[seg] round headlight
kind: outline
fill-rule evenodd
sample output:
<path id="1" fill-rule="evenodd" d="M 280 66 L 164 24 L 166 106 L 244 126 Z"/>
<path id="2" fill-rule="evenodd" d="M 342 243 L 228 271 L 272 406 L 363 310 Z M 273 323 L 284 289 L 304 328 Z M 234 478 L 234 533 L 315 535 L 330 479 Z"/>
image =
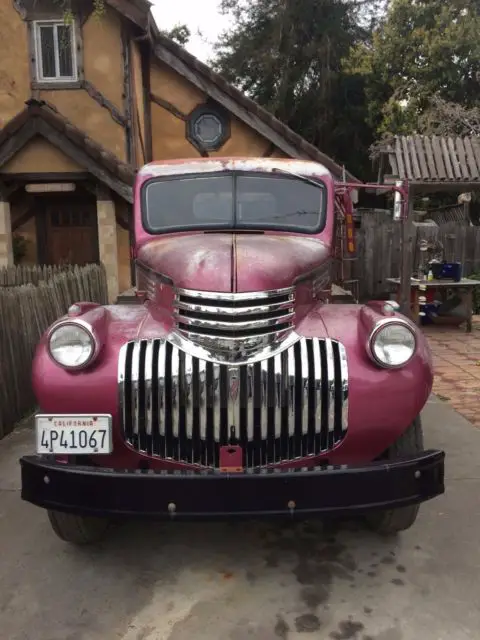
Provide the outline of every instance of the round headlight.
<path id="1" fill-rule="evenodd" d="M 49 339 L 49 350 L 52 357 L 58 364 L 66 368 L 76 368 L 84 366 L 93 356 L 95 349 L 94 339 L 88 330 L 77 324 L 67 324 L 61 325 L 52 332 Z"/>
<path id="2" fill-rule="evenodd" d="M 394 368 L 404 366 L 413 356 L 416 349 L 416 339 L 412 330 L 405 324 L 396 322 L 392 322 L 382 326 L 374 332 L 370 342 L 370 348 L 371 354 L 376 362 L 382 366 Z"/>

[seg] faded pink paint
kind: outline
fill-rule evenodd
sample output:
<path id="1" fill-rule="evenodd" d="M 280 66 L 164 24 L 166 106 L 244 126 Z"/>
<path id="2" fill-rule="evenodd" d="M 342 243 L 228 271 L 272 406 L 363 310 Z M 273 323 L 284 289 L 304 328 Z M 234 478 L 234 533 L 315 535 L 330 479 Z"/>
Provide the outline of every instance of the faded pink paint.
<path id="1" fill-rule="evenodd" d="M 139 263 L 144 264 L 158 273 L 171 278 L 176 287 L 224 292 L 230 292 L 232 285 L 232 261 L 233 251 L 231 234 L 211 234 L 197 233 L 195 234 L 170 234 L 151 240 L 140 248 L 137 255 Z"/>
<path id="2" fill-rule="evenodd" d="M 349 427 L 347 436 L 336 449 L 309 461 L 312 463 L 327 458 L 332 463 L 369 462 L 392 444 L 424 407 L 432 386 L 432 363 L 428 345 L 420 331 L 416 331 L 418 346 L 417 354 L 404 368 L 394 371 L 382 370 L 369 359 L 366 348 L 368 336 L 377 322 L 391 314 L 378 302 L 367 305 L 324 305 L 313 297 L 310 281 L 307 277 L 297 289 L 296 332 L 305 337 L 329 337 L 340 341 L 346 348 L 349 373 Z M 316 237 L 307 237 L 296 234 L 266 234 L 262 235 L 185 233 L 154 237 L 142 230 L 139 203 L 141 183 L 156 172 L 165 170 L 165 165 L 141 169 L 136 183 L 135 228 L 139 260 L 154 270 L 170 277 L 176 286 L 224 292 L 232 290 L 232 282 L 237 291 L 255 291 L 283 287 L 327 264 L 332 243 L 333 221 L 332 196 L 329 200 L 327 223 L 324 232 Z M 116 468 L 137 468 L 141 461 L 147 458 L 152 468 L 187 468 L 192 465 L 151 458 L 135 451 L 126 444 L 120 432 L 117 377 L 118 354 L 123 344 L 133 339 L 166 337 L 171 329 L 173 291 L 170 285 L 162 283 L 156 288 L 154 298 L 138 306 L 85 307 L 79 317 L 91 323 L 101 343 L 97 360 L 81 372 L 67 372 L 55 364 L 48 355 L 45 335 L 38 346 L 33 365 L 34 389 L 42 411 L 54 413 L 112 413 L 114 425 L 114 454 L 103 459 L 95 457 L 95 462 Z M 332 178 L 313 163 L 305 163 L 311 176 L 316 166 L 331 195 L 333 191 Z M 168 165 L 170 171 L 181 171 L 185 163 L 178 162 Z M 289 466 L 303 465 L 302 460 L 283 463 Z M 197 167 L 204 161 L 194 160 L 191 165 Z M 218 171 L 218 163 L 212 163 L 208 165 Z"/>
<path id="3" fill-rule="evenodd" d="M 310 273 L 323 264 L 330 258 L 331 249 L 319 239 L 302 236 L 282 234 L 270 235 L 244 235 L 236 234 L 235 242 L 236 292 L 260 291 L 270 289 L 276 289 L 291 286 L 300 277 Z"/>
<path id="4" fill-rule="evenodd" d="M 298 278 L 310 273 L 330 259 L 330 248 L 318 239 L 295 235 L 277 234 L 207 233 L 183 234 L 169 234 L 145 243 L 137 253 L 138 262 L 156 272 L 171 279 L 175 287 L 216 292 L 243 292 L 276 289 L 292 286 Z"/>
<path id="5" fill-rule="evenodd" d="M 347 351 L 349 374 L 349 427 L 346 439 L 334 450 L 325 455 L 318 456 L 315 461 L 327 458 L 333 463 L 345 464 L 372 460 L 396 440 L 423 407 L 431 391 L 432 383 L 432 363 L 428 345 L 422 334 L 418 332 L 419 348 L 417 354 L 407 366 L 397 371 L 380 370 L 368 357 L 365 347 L 369 331 L 362 319 L 363 307 L 358 305 L 324 305 L 318 304 L 297 327 L 298 334 L 307 337 L 330 337 L 343 343 Z M 164 337 L 167 332 L 166 327 L 153 319 L 148 304 L 137 307 L 108 306 L 108 336 L 96 364 L 82 372 L 70 373 L 53 364 L 45 349 L 45 339 L 40 343 L 34 363 L 33 374 L 35 392 L 43 411 L 63 413 L 112 413 L 114 421 L 114 454 L 105 459 L 96 458 L 99 464 L 105 463 L 114 467 L 137 467 L 140 460 L 148 458 L 153 468 L 186 468 L 192 465 L 153 459 L 134 451 L 126 444 L 120 434 L 118 410 L 117 365 L 119 350 L 126 341 L 138 338 Z M 386 316 L 374 305 L 366 311 L 371 321 L 377 321 Z M 288 466 L 300 466 L 300 461 L 282 463 Z"/>

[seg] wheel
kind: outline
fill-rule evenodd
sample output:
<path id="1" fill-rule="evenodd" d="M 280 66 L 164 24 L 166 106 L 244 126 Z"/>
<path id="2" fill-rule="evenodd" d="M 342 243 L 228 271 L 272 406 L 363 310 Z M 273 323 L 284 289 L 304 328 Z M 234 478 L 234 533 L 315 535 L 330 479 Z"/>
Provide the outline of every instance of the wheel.
<path id="1" fill-rule="evenodd" d="M 101 541 L 105 535 L 109 526 L 109 520 L 105 518 L 86 516 L 81 516 L 74 514 L 61 512 L 52 510 L 48 510 L 48 516 L 53 530 L 58 537 L 64 541 L 78 545 L 86 545 Z"/>
<path id="2" fill-rule="evenodd" d="M 368 525 L 379 534 L 386 535 L 391 535 L 408 529 L 415 523 L 419 510 L 419 504 L 416 504 L 394 509 L 375 512 L 367 515 L 366 517 Z M 422 425 L 419 415 L 402 435 L 385 453 L 381 458 L 392 461 L 401 457 L 415 454 L 424 450 Z"/>

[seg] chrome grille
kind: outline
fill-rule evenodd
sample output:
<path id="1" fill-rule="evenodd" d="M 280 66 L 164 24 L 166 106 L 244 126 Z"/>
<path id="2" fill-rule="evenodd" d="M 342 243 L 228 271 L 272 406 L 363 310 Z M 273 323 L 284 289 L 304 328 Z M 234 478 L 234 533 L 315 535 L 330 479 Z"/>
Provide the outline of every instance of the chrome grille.
<path id="1" fill-rule="evenodd" d="M 219 446 L 238 443 L 245 453 L 244 466 L 251 468 L 329 451 L 345 437 L 347 428 L 348 398 L 348 377 L 346 353 L 342 344 L 334 340 L 300 338 L 295 344 L 276 355 L 260 362 L 233 366 L 213 363 L 188 354 L 164 340 L 145 340 L 127 343 L 122 347 L 119 358 L 119 384 L 122 426 L 126 441 L 136 449 L 154 456 L 214 467 L 219 465 Z"/>
<path id="2" fill-rule="evenodd" d="M 293 288 L 254 293 L 236 293 L 214 294 L 207 292 L 180 289 L 175 292 L 174 309 L 177 330 L 188 335 L 227 337 L 240 339 L 255 336 L 262 336 L 291 330 L 293 326 L 295 297 Z"/>

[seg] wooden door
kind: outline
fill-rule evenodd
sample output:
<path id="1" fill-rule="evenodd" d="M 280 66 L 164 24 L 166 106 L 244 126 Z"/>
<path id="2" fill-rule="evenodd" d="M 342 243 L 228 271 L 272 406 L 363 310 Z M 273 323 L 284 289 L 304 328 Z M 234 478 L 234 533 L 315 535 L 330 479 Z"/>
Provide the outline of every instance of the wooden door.
<path id="1" fill-rule="evenodd" d="M 44 213 L 45 219 L 46 242 L 45 253 L 46 263 L 59 265 L 64 264 L 72 264 L 81 265 L 98 262 L 99 258 L 96 205 L 95 200 L 85 199 L 59 199 L 45 203 Z"/>

